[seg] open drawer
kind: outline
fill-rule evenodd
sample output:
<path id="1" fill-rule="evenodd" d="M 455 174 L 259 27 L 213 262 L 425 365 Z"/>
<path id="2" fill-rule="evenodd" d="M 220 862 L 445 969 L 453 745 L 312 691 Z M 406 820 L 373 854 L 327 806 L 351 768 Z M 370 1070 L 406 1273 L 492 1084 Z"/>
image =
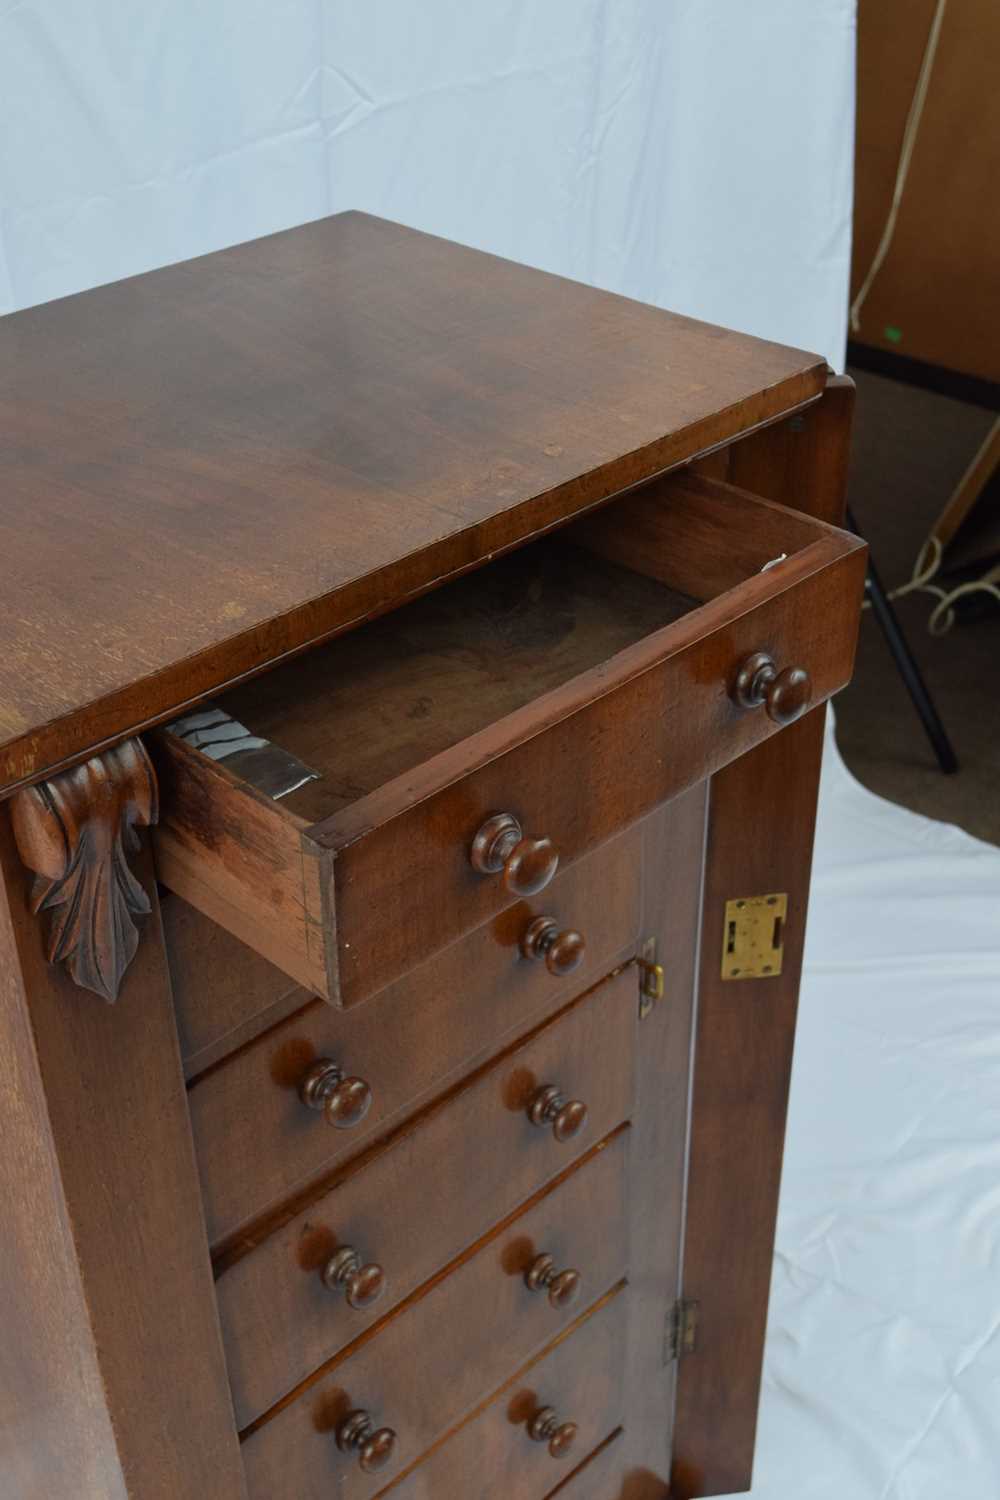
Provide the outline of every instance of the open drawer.
<path id="1" fill-rule="evenodd" d="M 222 695 L 217 704 L 258 737 L 288 750 L 319 775 L 277 802 L 168 728 L 154 734 L 152 748 L 161 775 L 162 821 L 155 835 L 159 877 L 167 885 L 317 994 L 346 1007 L 376 992 L 420 961 L 521 898 L 539 892 L 553 873 L 666 799 L 706 777 L 844 685 L 851 674 L 864 573 L 865 547 L 850 535 L 724 484 L 681 472 L 653 481 L 554 532 Z M 541 933 L 533 957 L 551 958 Z"/>

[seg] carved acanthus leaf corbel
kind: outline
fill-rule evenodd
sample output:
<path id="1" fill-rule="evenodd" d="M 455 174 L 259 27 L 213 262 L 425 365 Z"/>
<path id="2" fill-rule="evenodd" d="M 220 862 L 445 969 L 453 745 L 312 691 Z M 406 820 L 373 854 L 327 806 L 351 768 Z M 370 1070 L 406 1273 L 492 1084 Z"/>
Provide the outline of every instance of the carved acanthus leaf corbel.
<path id="1" fill-rule="evenodd" d="M 26 788 L 12 798 L 12 821 L 20 857 L 35 876 L 30 902 L 33 913 L 51 912 L 46 951 L 50 962 L 64 962 L 74 981 L 113 1003 L 138 944 L 138 932 L 133 917 L 150 913 L 147 894 L 128 866 L 127 855 L 139 849 L 137 828 L 157 823 L 158 795 L 155 773 L 143 744 L 134 738 L 38 785 Z"/>

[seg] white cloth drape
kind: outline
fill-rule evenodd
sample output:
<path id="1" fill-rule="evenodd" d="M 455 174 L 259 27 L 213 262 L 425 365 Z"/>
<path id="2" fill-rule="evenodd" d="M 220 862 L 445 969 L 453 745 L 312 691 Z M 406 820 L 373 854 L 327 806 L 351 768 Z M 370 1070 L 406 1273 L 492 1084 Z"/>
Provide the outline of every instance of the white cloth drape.
<path id="1" fill-rule="evenodd" d="M 0 0 L 0 313 L 354 206 L 645 300 L 823 353 L 839 366 L 845 335 L 851 207 L 854 0 L 423 0 L 210 0 Z"/>
<path id="2" fill-rule="evenodd" d="M 754 1500 L 993 1500 L 1000 1495 L 1000 850 L 877 798 L 851 779 L 830 739 L 824 767 L 767 1343 Z"/>

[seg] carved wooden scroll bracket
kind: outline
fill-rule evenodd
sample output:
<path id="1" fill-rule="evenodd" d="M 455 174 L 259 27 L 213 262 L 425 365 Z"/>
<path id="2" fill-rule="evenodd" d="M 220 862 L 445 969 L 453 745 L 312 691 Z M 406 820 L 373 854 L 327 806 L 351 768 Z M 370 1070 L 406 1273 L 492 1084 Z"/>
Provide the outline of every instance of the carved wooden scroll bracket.
<path id="1" fill-rule="evenodd" d="M 32 912 L 51 911 L 46 953 L 50 962 L 64 962 L 74 982 L 113 1003 L 138 944 L 138 932 L 133 917 L 150 913 L 149 898 L 129 867 L 126 856 L 139 848 L 137 828 L 157 823 L 158 793 L 155 773 L 143 744 L 132 739 L 39 785 L 21 790 L 12 800 L 12 825 L 21 859 L 36 874 L 31 895 Z"/>

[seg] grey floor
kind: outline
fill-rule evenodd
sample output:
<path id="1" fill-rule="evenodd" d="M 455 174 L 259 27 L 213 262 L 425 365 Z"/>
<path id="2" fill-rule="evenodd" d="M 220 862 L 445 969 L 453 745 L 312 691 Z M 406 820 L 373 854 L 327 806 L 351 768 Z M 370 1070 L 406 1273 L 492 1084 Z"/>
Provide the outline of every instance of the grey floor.
<path id="1" fill-rule="evenodd" d="M 962 763 L 958 775 L 942 776 L 870 610 L 864 613 L 854 682 L 836 701 L 839 746 L 849 767 L 862 783 L 881 795 L 931 817 L 955 823 L 979 837 L 1000 845 L 1000 611 L 978 621 L 957 624 L 951 633 L 937 639 L 928 633 L 927 620 L 934 602 L 921 594 L 898 601 L 898 613 Z M 850 497 L 857 522 L 869 541 L 887 588 L 909 579 L 922 540 L 992 424 L 992 412 L 863 372 L 854 371 L 858 392 Z"/>

